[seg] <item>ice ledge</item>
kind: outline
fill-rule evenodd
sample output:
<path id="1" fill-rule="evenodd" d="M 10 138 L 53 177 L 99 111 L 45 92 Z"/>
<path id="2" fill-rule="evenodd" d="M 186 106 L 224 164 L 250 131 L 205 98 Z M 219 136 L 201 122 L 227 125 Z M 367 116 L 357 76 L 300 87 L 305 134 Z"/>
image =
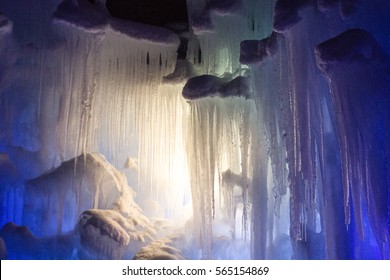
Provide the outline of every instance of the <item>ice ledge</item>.
<path id="1" fill-rule="evenodd" d="M 278 40 L 282 35 L 273 31 L 270 36 L 265 38 L 261 40 L 245 40 L 240 43 L 240 63 L 244 64 L 249 65 L 260 63 L 268 57 L 273 56 L 277 52 L 278 48 Z"/>
<path id="2" fill-rule="evenodd" d="M 192 28 L 194 33 L 198 35 L 205 33 L 209 33 L 214 32 L 214 26 L 212 18 L 212 14 L 220 16 L 226 16 L 238 14 L 242 8 L 242 4 L 241 0 L 212 0 L 204 9 L 199 17 L 195 19 L 192 23 Z"/>
<path id="3" fill-rule="evenodd" d="M 252 94 L 251 86 L 250 85 L 250 81 L 248 77 L 239 76 L 229 81 L 225 79 L 210 75 L 203 75 L 195 77 L 189 79 L 183 89 L 182 94 L 185 99 L 190 100 L 195 100 L 208 97 L 218 97 L 222 98 L 233 97 L 240 97 L 251 98 Z"/>
<path id="4" fill-rule="evenodd" d="M 85 1 L 78 1 L 76 5 L 73 1 L 66 0 L 60 4 L 54 14 L 53 18 L 53 22 L 69 25 L 89 33 L 105 33 L 110 30 L 138 40 L 160 45 L 169 45 L 176 46 L 180 44 L 180 39 L 175 33 L 167 29 L 146 24 L 113 18 L 101 6 Z"/>
<path id="5" fill-rule="evenodd" d="M 315 50 L 318 67 L 324 71 L 327 72 L 341 64 L 364 63 L 368 62 L 383 63 L 387 63 L 388 59 L 381 47 L 370 33 L 361 29 L 350 29 L 333 38 L 330 39 L 318 45 Z"/>

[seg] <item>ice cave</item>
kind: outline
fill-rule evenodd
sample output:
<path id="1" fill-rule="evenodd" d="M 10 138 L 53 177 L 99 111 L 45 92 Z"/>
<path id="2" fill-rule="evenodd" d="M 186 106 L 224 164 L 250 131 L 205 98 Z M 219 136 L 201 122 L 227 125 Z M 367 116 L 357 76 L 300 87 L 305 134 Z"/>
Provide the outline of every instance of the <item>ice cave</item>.
<path id="1" fill-rule="evenodd" d="M 178 260 L 217 259 L 390 259 L 390 1 L 381 0 L 0 0 L 0 259 L 164 259 Z"/>

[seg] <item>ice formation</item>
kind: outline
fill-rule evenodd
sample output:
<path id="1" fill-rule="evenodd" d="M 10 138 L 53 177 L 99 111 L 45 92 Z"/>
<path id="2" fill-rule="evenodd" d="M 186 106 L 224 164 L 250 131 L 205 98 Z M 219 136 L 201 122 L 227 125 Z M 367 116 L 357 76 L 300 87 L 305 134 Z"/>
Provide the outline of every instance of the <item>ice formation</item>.
<path id="1" fill-rule="evenodd" d="M 176 15 L 152 5 L 151 1 L 57 0 L 5 0 L 0 2 L 0 199 L 1 225 L 0 254 L 2 258 L 47 259 L 390 259 L 390 135 L 388 131 L 390 126 L 390 36 L 385 31 L 389 24 L 390 5 L 387 1 L 321 0 L 170 0 L 168 5 L 178 5 L 183 12 Z M 133 3 L 135 13 L 127 9 Z"/>
<path id="2" fill-rule="evenodd" d="M 142 248 L 138 251 L 134 257 L 134 259 L 139 260 L 182 260 L 184 259 L 179 250 L 171 245 L 172 240 L 168 239 L 160 239 L 162 240 L 157 240 L 150 243 L 149 245 Z"/>

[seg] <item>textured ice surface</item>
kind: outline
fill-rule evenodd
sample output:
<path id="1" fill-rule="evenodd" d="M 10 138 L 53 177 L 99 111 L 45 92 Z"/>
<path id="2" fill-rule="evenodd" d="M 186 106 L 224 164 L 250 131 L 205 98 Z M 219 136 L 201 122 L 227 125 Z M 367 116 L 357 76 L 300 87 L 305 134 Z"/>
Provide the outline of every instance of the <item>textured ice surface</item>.
<path id="1" fill-rule="evenodd" d="M 96 209 L 84 211 L 81 215 L 78 227 L 78 231 L 80 235 L 81 250 L 81 254 L 84 258 L 115 259 L 122 259 L 129 247 L 134 251 L 141 246 L 148 243 L 152 240 L 153 230 L 149 221 L 137 210 L 133 211 L 127 216 L 121 215 L 120 211 L 112 210 L 101 210 Z"/>
<path id="2" fill-rule="evenodd" d="M 166 238 L 164 239 L 160 239 L 152 242 L 148 245 L 142 248 L 138 251 L 134 257 L 135 260 L 182 260 L 184 259 L 180 252 L 181 251 L 171 245 L 172 241 Z"/>

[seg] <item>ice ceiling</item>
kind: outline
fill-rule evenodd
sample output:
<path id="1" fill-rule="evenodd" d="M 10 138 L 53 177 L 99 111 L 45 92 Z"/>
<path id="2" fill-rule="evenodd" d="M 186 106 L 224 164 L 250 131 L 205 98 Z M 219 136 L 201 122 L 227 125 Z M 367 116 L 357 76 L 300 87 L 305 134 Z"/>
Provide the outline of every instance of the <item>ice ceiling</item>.
<path id="1" fill-rule="evenodd" d="M 167 1 L 154 6 L 153 1 L 21 0 L 2 0 L 0 6 L 0 204 L 1 221 L 0 258 L 16 259 L 390 259 L 390 32 L 390 3 L 385 0 L 207 0 Z"/>

